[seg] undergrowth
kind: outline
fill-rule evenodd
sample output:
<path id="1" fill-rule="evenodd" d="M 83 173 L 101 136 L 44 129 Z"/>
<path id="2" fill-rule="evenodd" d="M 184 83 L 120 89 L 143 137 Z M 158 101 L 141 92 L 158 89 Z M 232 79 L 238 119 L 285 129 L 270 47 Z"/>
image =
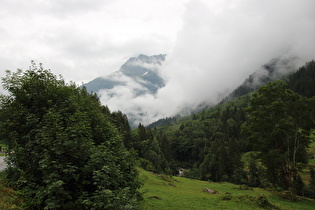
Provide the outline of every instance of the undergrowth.
<path id="1" fill-rule="evenodd" d="M 19 197 L 17 192 L 13 189 L 9 187 L 6 186 L 6 181 L 4 176 L 4 172 L 0 172 L 0 208 L 1 210 L 12 209 L 22 209 L 21 207 L 22 201 Z"/>

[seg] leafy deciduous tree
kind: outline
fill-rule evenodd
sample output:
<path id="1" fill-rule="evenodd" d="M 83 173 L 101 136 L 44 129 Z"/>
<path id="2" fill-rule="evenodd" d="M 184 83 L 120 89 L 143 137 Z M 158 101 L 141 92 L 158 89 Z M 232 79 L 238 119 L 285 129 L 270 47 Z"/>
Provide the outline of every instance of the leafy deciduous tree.
<path id="1" fill-rule="evenodd" d="M 26 208 L 33 209 L 104 209 L 112 208 L 121 209 L 136 208 L 139 195 L 137 189 L 141 186 L 137 180 L 137 171 L 134 166 L 132 157 L 123 146 L 122 138 L 103 112 L 96 96 L 90 95 L 83 89 L 77 88 L 75 84 L 66 84 L 62 78 L 59 79 L 48 70 L 44 70 L 42 66 L 37 67 L 33 61 L 32 66 L 24 74 L 21 69 L 14 73 L 7 71 L 7 75 L 3 80 L 4 87 L 11 95 L 1 97 L 1 116 L 5 121 L 1 125 L 1 135 L 7 143 L 9 151 L 7 172 L 7 176 L 14 187 L 20 190 L 24 196 Z"/>
<path id="2" fill-rule="evenodd" d="M 261 87 L 251 98 L 250 105 L 247 109 L 248 115 L 248 120 L 243 127 L 243 133 L 247 135 L 253 146 L 254 150 L 261 151 L 262 161 L 267 169 L 267 174 L 270 182 L 287 189 L 291 189 L 291 182 L 297 179 L 299 168 L 299 163 L 306 163 L 307 159 L 306 154 L 306 149 L 310 142 L 309 134 L 312 123 L 309 115 L 310 108 L 308 99 L 287 88 L 287 84 L 282 81 L 277 81 Z"/>

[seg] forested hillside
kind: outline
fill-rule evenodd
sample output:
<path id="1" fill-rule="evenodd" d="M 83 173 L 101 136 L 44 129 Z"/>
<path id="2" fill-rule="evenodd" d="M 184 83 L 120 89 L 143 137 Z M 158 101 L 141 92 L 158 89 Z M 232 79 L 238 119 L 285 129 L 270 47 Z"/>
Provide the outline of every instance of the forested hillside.
<path id="1" fill-rule="evenodd" d="M 289 75 L 288 80 L 288 84 L 290 88 L 296 92 L 309 98 L 315 96 L 315 62 L 311 61 L 304 66 L 299 69 L 296 73 Z"/>
<path id="2" fill-rule="evenodd" d="M 131 129 L 126 115 L 121 112 L 112 112 L 105 106 L 101 106 L 96 95 L 89 95 L 85 89 L 78 88 L 75 84 L 67 84 L 49 71 L 37 66 L 33 63 L 30 69 L 24 73 L 20 70 L 15 73 L 7 72 L 7 76 L 3 79 L 4 87 L 10 92 L 10 96 L 1 96 L 1 139 L 8 147 L 8 165 L 5 174 L 8 186 L 18 191 L 26 208 L 46 208 L 57 209 L 86 208 L 97 209 L 116 208 L 120 209 L 137 208 L 141 197 L 139 193 L 140 185 L 136 166 L 152 172 L 179 176 L 214 182 L 226 182 L 253 187 L 266 187 L 275 190 L 289 192 L 288 196 L 300 195 L 315 198 L 315 176 L 314 165 L 308 163 L 311 157 L 308 149 L 314 139 L 315 101 L 315 62 L 311 61 L 294 73 L 284 78 L 259 87 L 256 91 L 247 93 L 206 110 L 184 117 L 177 116 L 163 119 L 147 127 L 140 124 L 136 129 Z"/>
<path id="3" fill-rule="evenodd" d="M 262 66 L 259 70 L 252 74 L 245 80 L 243 84 L 242 84 L 234 90 L 226 97 L 225 97 L 221 103 L 225 102 L 232 99 L 243 96 L 244 95 L 257 90 L 260 86 L 265 85 L 269 82 L 271 82 L 280 79 L 284 79 L 289 76 L 288 75 L 296 70 L 295 68 L 294 70 L 294 65 L 291 59 L 284 59 L 276 58 L 278 59 L 273 59 L 267 63 L 263 65 Z"/>
<path id="4" fill-rule="evenodd" d="M 141 125 L 131 132 L 132 139 L 128 144 L 138 153 L 142 167 L 148 170 L 173 174 L 178 174 L 178 169 L 182 168 L 186 177 L 219 182 L 226 181 L 258 187 L 274 187 L 285 190 L 290 190 L 294 193 L 314 197 L 315 190 L 306 184 L 312 180 L 301 180 L 302 169 L 307 169 L 312 172 L 312 168 L 308 168 L 307 162 L 310 157 L 306 151 L 312 140 L 311 136 L 314 126 L 314 91 L 314 75 L 315 69 L 314 60 L 301 67 L 297 72 L 285 77 L 283 81 L 275 81 L 261 87 L 255 92 L 251 92 L 239 97 L 198 113 L 185 117 L 177 117 L 164 119 L 146 128 Z"/>

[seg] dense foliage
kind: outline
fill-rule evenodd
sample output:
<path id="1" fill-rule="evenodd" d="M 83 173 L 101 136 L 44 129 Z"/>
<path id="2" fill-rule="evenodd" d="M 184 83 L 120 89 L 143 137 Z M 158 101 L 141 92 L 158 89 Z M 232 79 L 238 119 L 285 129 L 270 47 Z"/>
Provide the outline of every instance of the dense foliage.
<path id="1" fill-rule="evenodd" d="M 288 79 L 288 84 L 290 88 L 296 92 L 309 98 L 315 96 L 315 61 L 312 61 L 307 63 L 302 67 L 295 73 L 290 75 Z"/>
<path id="2" fill-rule="evenodd" d="M 111 123 L 112 117 L 106 112 L 106 108 L 101 106 L 96 96 L 88 94 L 85 89 L 78 88 L 73 84 L 67 85 L 63 79 L 59 79 L 48 70 L 44 70 L 40 64 L 39 68 L 33 62 L 31 68 L 24 73 L 20 69 L 14 74 L 7 70 L 7 75 L 3 80 L 4 88 L 11 94 L 7 96 L 1 96 L 1 136 L 8 145 L 8 154 L 6 175 L 13 188 L 20 190 L 25 202 L 26 208 L 31 209 L 131 209 L 137 207 L 139 195 L 137 190 L 140 186 L 137 177 L 138 172 L 135 168 L 133 155 L 123 147 L 123 137 Z"/>
<path id="3" fill-rule="evenodd" d="M 296 180 L 299 178 L 298 174 L 299 170 L 298 163 L 307 163 L 306 149 L 310 143 L 310 133 L 313 123 L 310 117 L 311 109 L 311 103 L 307 98 L 302 96 L 287 88 L 287 84 L 282 81 L 276 81 L 260 88 L 251 98 L 250 105 L 246 110 L 249 116 L 247 121 L 243 127 L 243 131 L 247 136 L 253 146 L 253 150 L 260 151 L 262 163 L 266 166 L 267 172 L 267 176 L 270 182 L 286 189 L 291 189 L 292 180 Z"/>
<path id="4" fill-rule="evenodd" d="M 297 71 L 286 78 L 287 83 L 283 81 L 271 82 L 259 88 L 256 92 L 247 94 L 239 91 L 242 96 L 197 113 L 184 117 L 176 116 L 159 120 L 146 128 L 140 124 L 138 128 L 131 131 L 126 124 L 126 119 L 121 113 L 117 113 L 115 123 L 126 136 L 125 143 L 128 148 L 134 150 L 138 154 L 140 166 L 150 171 L 177 174 L 179 169 L 184 169 L 184 176 L 198 179 L 216 181 L 228 181 L 239 184 L 244 184 L 254 187 L 275 187 L 279 189 L 287 189 L 299 195 L 307 193 L 312 197 L 311 187 L 304 185 L 300 175 L 307 162 L 307 148 L 311 140 L 310 133 L 314 126 L 313 122 L 314 118 L 314 99 L 310 88 L 315 80 L 313 76 L 315 69 L 314 61 L 311 61 Z M 267 69 L 275 74 L 276 69 Z M 267 83 L 267 76 L 261 84 Z M 247 85 L 243 83 L 242 88 Z"/>
<path id="5" fill-rule="evenodd" d="M 294 73 L 280 81 L 271 82 L 261 87 L 255 92 L 238 92 L 242 96 L 220 104 L 212 108 L 184 117 L 167 118 L 150 125 L 153 137 L 159 140 L 161 150 L 162 148 L 161 135 L 170 147 L 170 152 L 163 152 L 164 157 L 168 156 L 167 161 L 171 173 L 176 174 L 178 169 L 182 168 L 186 169 L 184 175 L 193 178 L 216 181 L 226 181 L 253 186 L 275 187 L 279 189 L 288 189 L 297 194 L 312 193 L 311 187 L 305 185 L 301 178 L 301 172 L 306 166 L 308 160 L 307 153 L 307 148 L 311 140 L 310 133 L 314 127 L 314 95 L 313 90 L 315 86 L 315 62 L 311 61 Z M 245 83 L 241 89 L 246 87 Z"/>

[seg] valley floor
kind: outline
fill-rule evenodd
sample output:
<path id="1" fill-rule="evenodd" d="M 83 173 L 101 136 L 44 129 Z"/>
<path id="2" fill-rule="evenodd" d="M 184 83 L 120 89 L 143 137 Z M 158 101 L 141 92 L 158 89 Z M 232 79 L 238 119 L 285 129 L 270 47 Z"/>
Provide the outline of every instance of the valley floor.
<path id="1" fill-rule="evenodd" d="M 164 175 L 159 175 L 140 169 L 140 177 L 144 184 L 141 190 L 143 193 L 144 200 L 142 204 L 142 209 L 223 209 L 292 209 L 315 209 L 315 200 L 303 198 L 297 198 L 300 200 L 295 202 L 282 199 L 273 192 L 258 188 L 249 188 L 227 183 L 213 183 L 185 178 L 179 177 L 172 177 Z M 209 188 L 217 191 L 220 194 L 210 194 L 204 191 L 205 188 Z"/>

